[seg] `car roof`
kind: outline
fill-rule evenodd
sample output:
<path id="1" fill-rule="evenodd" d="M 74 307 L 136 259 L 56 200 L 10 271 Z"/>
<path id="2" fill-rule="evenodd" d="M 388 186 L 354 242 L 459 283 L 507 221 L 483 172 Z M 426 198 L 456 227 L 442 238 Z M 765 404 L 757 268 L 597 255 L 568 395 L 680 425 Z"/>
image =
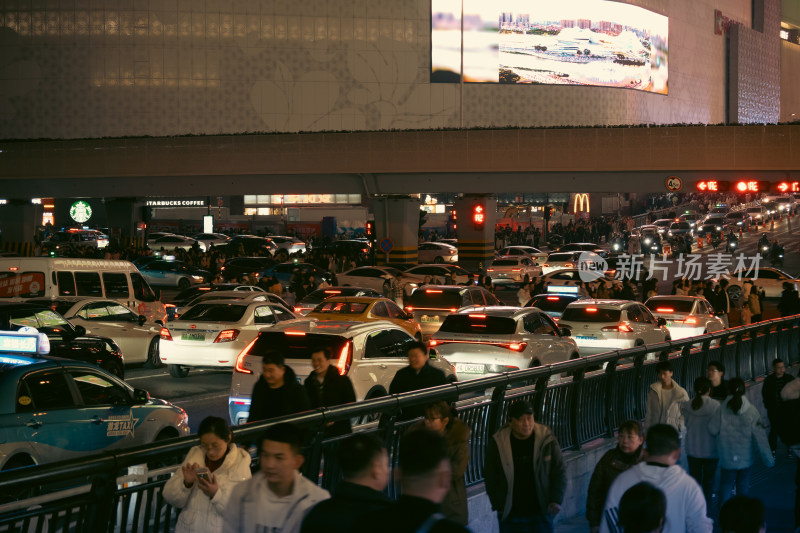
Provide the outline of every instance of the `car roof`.
<path id="1" fill-rule="evenodd" d="M 676 295 L 656 295 L 647 299 L 647 301 L 654 300 L 667 300 L 690 301 L 705 300 L 705 298 L 698 296 Z"/>
<path id="2" fill-rule="evenodd" d="M 597 306 L 607 308 L 619 309 L 625 306 L 639 302 L 631 300 L 625 300 L 605 299 L 603 300 L 589 299 L 580 300 L 570 303 L 569 306 Z"/>
<path id="3" fill-rule="evenodd" d="M 291 331 L 301 333 L 327 334 L 334 335 L 348 335 L 352 336 L 364 330 L 403 329 L 387 320 L 379 320 L 370 322 L 350 321 L 343 320 L 321 321 L 314 319 L 307 319 L 290 322 L 280 322 L 269 329 L 269 332 Z"/>
<path id="4" fill-rule="evenodd" d="M 462 290 L 466 289 L 471 286 L 459 285 L 423 285 L 414 290 L 438 290 L 444 292 L 459 292 Z"/>
<path id="5" fill-rule="evenodd" d="M 368 304 L 373 303 L 379 301 L 390 301 L 394 303 L 393 301 L 386 298 L 369 297 L 361 296 L 333 296 L 328 298 L 327 298 L 320 303 L 336 302 L 359 303 L 363 303 Z"/>

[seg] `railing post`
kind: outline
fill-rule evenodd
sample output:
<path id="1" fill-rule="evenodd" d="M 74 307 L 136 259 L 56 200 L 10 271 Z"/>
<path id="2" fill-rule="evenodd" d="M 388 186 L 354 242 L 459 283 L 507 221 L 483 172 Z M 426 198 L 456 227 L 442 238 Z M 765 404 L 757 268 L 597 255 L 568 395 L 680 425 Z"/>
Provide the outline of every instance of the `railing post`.
<path id="1" fill-rule="evenodd" d="M 617 359 L 607 362 L 605 373 L 607 377 L 606 382 L 606 405 L 607 409 L 606 424 L 606 438 L 613 438 L 616 418 L 616 389 L 617 385 L 616 380 L 616 367 L 619 357 L 617 355 Z"/>
<path id="2" fill-rule="evenodd" d="M 534 392 L 533 401 L 533 407 L 536 414 L 541 413 L 543 409 L 545 393 L 546 393 L 548 383 L 550 378 L 549 372 L 547 375 L 541 376 L 537 379 Z"/>
<path id="3" fill-rule="evenodd" d="M 647 353 L 643 352 L 634 356 L 634 376 L 635 390 L 638 394 L 642 391 L 643 371 L 643 363 Z M 642 421 L 645 417 L 643 403 L 640 398 L 637 397 L 635 413 L 635 418 Z M 645 392 L 645 402 L 646 400 L 647 392 Z"/>
<path id="4" fill-rule="evenodd" d="M 488 415 L 487 426 L 489 430 L 488 434 L 490 438 L 500 429 L 503 411 L 503 406 L 506 394 L 507 384 L 502 386 L 498 386 L 494 388 Z"/>
<path id="5" fill-rule="evenodd" d="M 585 368 L 581 368 L 573 373 L 573 380 L 570 389 L 569 423 L 571 436 L 573 441 L 573 449 L 577 451 L 581 448 L 580 438 L 578 428 L 579 426 L 578 421 L 581 414 L 581 405 L 580 398 L 581 388 L 583 388 Z"/>
<path id="6" fill-rule="evenodd" d="M 86 531 L 91 531 L 100 532 L 105 531 L 111 533 L 114 531 L 115 527 L 116 510 L 114 504 L 114 498 L 116 490 L 116 461 L 113 466 L 106 471 L 93 478 L 90 493 L 93 504 L 92 512 L 88 513 L 86 525 Z"/>
<path id="7" fill-rule="evenodd" d="M 324 436 L 324 430 L 325 426 L 323 422 L 322 427 L 316 430 L 310 443 L 311 451 L 304 464 L 304 469 L 308 478 L 314 480 L 318 479 L 320 473 L 320 467 L 322 462 L 323 448 L 322 443 Z"/>

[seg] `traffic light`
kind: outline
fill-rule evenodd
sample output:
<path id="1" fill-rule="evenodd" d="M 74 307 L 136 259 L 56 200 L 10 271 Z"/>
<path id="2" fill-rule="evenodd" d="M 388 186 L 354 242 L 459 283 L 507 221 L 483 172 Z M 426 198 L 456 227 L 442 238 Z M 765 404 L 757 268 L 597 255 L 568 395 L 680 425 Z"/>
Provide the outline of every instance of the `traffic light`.
<path id="1" fill-rule="evenodd" d="M 472 216 L 473 226 L 476 231 L 480 231 L 484 228 L 486 216 L 485 209 L 484 205 L 480 204 L 473 205 Z"/>
<path id="2" fill-rule="evenodd" d="M 374 240 L 375 236 L 374 235 L 374 226 L 373 228 L 374 222 L 372 221 L 367 221 L 366 224 L 366 234 L 369 240 Z"/>

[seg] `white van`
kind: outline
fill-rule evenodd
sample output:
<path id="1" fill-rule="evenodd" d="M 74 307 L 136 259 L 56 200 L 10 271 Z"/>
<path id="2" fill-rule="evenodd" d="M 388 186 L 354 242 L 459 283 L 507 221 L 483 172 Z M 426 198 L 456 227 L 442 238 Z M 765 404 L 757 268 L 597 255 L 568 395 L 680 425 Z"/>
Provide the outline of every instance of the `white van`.
<path id="1" fill-rule="evenodd" d="M 95 259 L 35 257 L 0 258 L 0 301 L 6 300 L 19 301 L 31 298 L 55 298 L 61 296 L 81 296 L 116 300 L 134 310 L 140 315 L 146 316 L 148 320 L 162 324 L 166 323 L 166 308 L 134 265 L 128 261 Z"/>

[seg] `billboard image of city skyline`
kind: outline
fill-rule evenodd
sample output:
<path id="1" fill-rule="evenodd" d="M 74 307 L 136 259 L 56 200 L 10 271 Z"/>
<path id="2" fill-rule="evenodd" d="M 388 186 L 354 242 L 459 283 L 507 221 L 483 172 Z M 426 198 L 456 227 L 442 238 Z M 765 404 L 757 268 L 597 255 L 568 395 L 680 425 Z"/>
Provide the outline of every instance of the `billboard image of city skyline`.
<path id="1" fill-rule="evenodd" d="M 463 49 L 462 38 L 461 4 L 452 0 L 432 0 L 432 82 L 461 82 L 461 62 L 463 53 L 463 82 L 530 84 L 583 85 L 637 89 L 662 94 L 668 94 L 668 18 L 640 7 L 609 0 L 574 0 L 555 3 L 545 0 L 504 0 L 494 3 L 483 0 L 464 0 Z"/>

